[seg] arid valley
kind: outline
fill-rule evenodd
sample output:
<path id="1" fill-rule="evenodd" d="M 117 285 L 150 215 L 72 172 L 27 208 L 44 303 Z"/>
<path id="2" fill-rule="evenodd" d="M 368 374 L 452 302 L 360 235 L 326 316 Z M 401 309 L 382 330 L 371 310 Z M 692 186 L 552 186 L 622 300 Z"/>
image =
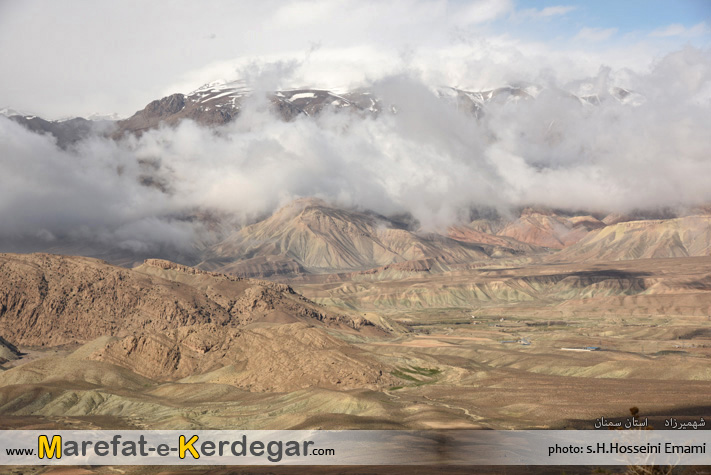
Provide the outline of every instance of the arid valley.
<path id="1" fill-rule="evenodd" d="M 0 375 L 0 408 L 3 426 L 14 428 L 56 428 L 429 429 L 592 428 L 596 417 L 626 417 L 629 406 L 639 406 L 652 421 L 707 415 L 711 375 L 711 294 L 710 217 L 700 214 L 682 218 L 645 220 L 616 217 L 613 225 L 593 217 L 567 217 L 528 210 L 512 223 L 476 221 L 450 230 L 450 237 L 384 227 L 382 217 L 330 207 L 320 200 L 301 200 L 206 251 L 207 259 L 194 268 L 152 258 L 129 270 L 97 259 L 47 254 L 4 254 L 0 257 L 3 371 Z M 233 273 L 200 270 L 215 267 L 219 255 L 235 255 L 235 246 L 253 242 L 271 244 L 243 252 L 253 257 L 222 264 Z M 560 250 L 543 246 L 572 234 L 577 238 Z M 518 239 L 506 235 L 514 229 Z"/>

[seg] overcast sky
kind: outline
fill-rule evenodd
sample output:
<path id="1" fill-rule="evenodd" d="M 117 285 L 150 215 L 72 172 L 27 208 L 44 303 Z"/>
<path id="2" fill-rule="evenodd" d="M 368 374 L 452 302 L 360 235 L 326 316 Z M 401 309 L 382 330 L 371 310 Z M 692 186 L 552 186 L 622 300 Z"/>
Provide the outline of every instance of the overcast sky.
<path id="1" fill-rule="evenodd" d="M 366 83 L 401 70 L 413 71 L 429 83 L 479 89 L 518 79 L 534 81 L 552 73 L 560 81 L 595 74 L 601 66 L 646 72 L 664 55 L 689 43 L 707 52 L 711 44 L 711 2 L 703 0 L 649 1 L 530 1 L 500 0 L 454 1 L 398 0 L 385 2 L 361 0 L 296 1 L 186 1 L 0 0 L 0 106 L 50 118 L 97 113 L 131 114 L 150 101 L 173 92 L 188 92 L 211 80 L 238 78 L 254 67 L 283 60 L 298 60 L 298 69 L 277 87 L 313 86 L 343 89 Z"/>

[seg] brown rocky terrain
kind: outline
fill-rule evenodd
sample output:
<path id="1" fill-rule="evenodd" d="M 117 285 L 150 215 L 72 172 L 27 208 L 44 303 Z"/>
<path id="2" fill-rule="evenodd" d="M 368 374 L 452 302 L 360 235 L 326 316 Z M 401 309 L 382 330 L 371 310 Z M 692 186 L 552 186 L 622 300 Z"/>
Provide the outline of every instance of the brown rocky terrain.
<path id="1" fill-rule="evenodd" d="M 20 358 L 21 354 L 17 348 L 12 344 L 0 336 L 0 366 L 11 361 L 16 360 Z"/>
<path id="2" fill-rule="evenodd" d="M 237 275 L 285 280 L 316 274 L 352 274 L 362 272 L 384 276 L 383 272 L 401 276 L 413 272 L 440 272 L 465 267 L 477 267 L 497 260 L 508 262 L 544 259 L 554 262 L 569 262 L 710 255 L 711 243 L 708 213 L 704 214 L 652 220 L 612 214 L 601 219 L 586 213 L 576 214 L 529 208 L 525 209 L 515 218 L 483 218 L 449 228 L 446 235 L 419 232 L 415 226 L 365 211 L 343 209 L 316 199 L 300 199 L 280 209 L 268 218 L 234 232 L 208 249 L 198 267 Z"/>
<path id="3" fill-rule="evenodd" d="M 251 91 L 239 81 L 228 83 L 214 83 L 208 84 L 188 94 L 176 93 L 153 101 L 129 118 L 117 122 L 113 137 L 118 138 L 127 133 L 138 134 L 161 125 L 175 126 L 186 118 L 204 126 L 217 126 L 226 124 L 239 116 L 243 106 L 243 102 L 251 96 Z M 326 110 L 336 111 L 343 110 L 371 114 L 379 112 L 379 103 L 369 93 L 362 91 L 353 91 L 340 95 L 326 90 L 308 89 L 276 91 L 265 96 L 268 106 L 275 115 L 283 120 L 290 121 L 300 115 L 307 116 L 315 116 Z"/>
<path id="4" fill-rule="evenodd" d="M 265 220 L 239 230 L 211 248 L 199 267 L 233 274 L 265 276 L 302 271 L 314 273 L 361 270 L 409 261 L 432 259 L 447 263 L 469 262 L 497 256 L 520 255 L 520 250 L 510 246 L 509 240 L 501 239 L 494 244 L 472 242 L 439 235 L 413 232 L 384 217 L 370 213 L 340 209 L 319 200 L 301 199 L 284 207 Z"/>
<path id="5" fill-rule="evenodd" d="M 50 135 L 56 140 L 57 145 L 61 148 L 66 149 L 74 144 L 95 134 L 100 134 L 110 133 L 114 128 L 113 122 L 109 121 L 93 121 L 78 117 L 67 120 L 57 121 L 48 121 L 36 116 L 30 116 L 14 115 L 9 118 L 22 125 L 31 131 L 39 134 Z"/>
<path id="6" fill-rule="evenodd" d="M 295 283 L 298 290 L 332 308 L 328 309 L 310 303 L 286 285 L 223 275 L 162 261 L 149 261 L 133 270 L 120 269 L 92 259 L 39 255 L 2 255 L 3 282 L 18 282 L 4 287 L 0 328 L 9 344 L 16 340 L 45 346 L 20 345 L 13 357 L 0 371 L 0 424 L 13 427 L 244 428 L 534 428 L 591 427 L 595 417 L 622 415 L 634 404 L 657 416 L 690 416 L 703 409 L 711 378 L 707 363 L 711 342 L 707 320 L 711 310 L 711 292 L 708 257 L 555 264 L 548 263 L 506 264 L 506 260 L 489 261 L 487 265 L 428 271 L 424 268 L 406 278 L 387 271 L 347 273 L 336 279 L 326 274 Z M 126 330 L 112 331 L 101 315 L 83 312 L 81 302 L 114 312 L 126 320 Z M 63 346 L 39 337 L 32 328 L 36 324 L 62 335 Z M 89 282 L 111 281 L 116 290 L 87 291 Z M 70 328 L 59 319 L 107 330 L 74 327 L 74 338 L 67 338 Z M 568 353 L 565 349 L 598 346 L 600 351 Z M 153 310 L 153 292 L 168 303 Z M 223 308 L 226 321 L 206 318 Z M 34 297 L 18 303 L 15 291 Z M 187 302 L 205 307 L 203 312 L 193 311 Z M 343 315 L 353 309 L 358 309 L 360 318 Z M 152 312 L 151 323 L 141 316 L 141 312 Z M 14 329 L 21 324 L 27 329 L 26 336 Z M 59 294 L 66 308 L 53 303 Z M 387 331 L 365 324 L 371 320 Z M 228 309 L 241 308 L 235 318 Z"/>
<path id="7" fill-rule="evenodd" d="M 514 312 L 531 312 L 536 314 L 561 315 L 590 311 L 608 314 L 642 314 L 711 315 L 710 256 L 672 259 L 643 259 L 634 261 L 575 263 L 534 263 L 506 265 L 502 262 L 486 266 L 395 275 L 388 272 L 352 275 L 341 280 L 326 278 L 305 280 L 294 284 L 303 294 L 318 302 L 343 308 L 358 308 L 365 311 L 391 313 L 434 314 L 443 309 L 460 309 L 461 313 L 494 312 L 504 315 Z"/>
<path id="8" fill-rule="evenodd" d="M 224 329 L 211 325 L 190 326 L 159 334 L 139 334 L 112 340 L 88 357 L 94 360 L 105 361 L 158 381 L 176 381 L 200 383 L 227 384 L 253 391 L 287 392 L 312 387 L 346 390 L 363 388 L 374 389 L 393 384 L 395 380 L 389 373 L 390 367 L 378 363 L 360 349 L 303 322 L 245 329 Z"/>
<path id="9" fill-rule="evenodd" d="M 117 417 L 129 426 L 144 418 L 167 427 L 185 426 L 182 411 L 171 410 L 168 394 L 175 396 L 174 381 L 191 390 L 188 398 L 216 402 L 225 397 L 233 404 L 262 403 L 250 397 L 249 393 L 283 393 L 306 390 L 315 411 L 322 391 L 378 390 L 396 383 L 390 363 L 379 361 L 348 341 L 387 334 L 364 318 L 330 312 L 306 300 L 284 284 L 226 276 L 158 260 L 150 260 L 133 270 L 119 268 L 94 259 L 41 254 L 25 255 L 4 254 L 0 256 L 0 335 L 0 356 L 5 366 L 0 365 L 0 414 L 81 417 Z M 26 349 L 23 354 L 11 341 Z"/>
<path id="10" fill-rule="evenodd" d="M 652 259 L 678 257 L 707 256 L 711 255 L 711 215 L 696 215 L 664 220 L 638 220 L 615 223 L 587 235 L 555 256 L 556 260 L 564 261 L 605 260 Z"/>
<path id="11" fill-rule="evenodd" d="M 425 271 L 431 273 L 484 266 L 498 261 L 507 264 L 533 262 L 543 259 L 549 262 L 570 262 L 709 255 L 710 246 L 709 215 L 700 209 L 692 211 L 698 214 L 660 219 L 612 214 L 600 219 L 587 213 L 575 213 L 529 208 L 514 216 L 481 218 L 451 227 L 441 233 L 423 232 L 411 217 L 386 217 L 366 210 L 348 209 L 313 198 L 303 198 L 286 205 L 261 221 L 236 229 L 226 217 L 204 212 L 188 218 L 198 220 L 210 230 L 189 252 L 176 253 L 175 259 L 205 270 L 252 278 L 265 278 L 284 282 L 316 275 L 344 275 L 364 272 L 390 278 Z M 124 249 L 101 249 L 80 243 L 53 242 L 40 247 L 47 252 L 63 254 L 80 254 L 103 258 L 114 264 L 132 266 L 142 263 L 147 257 Z M 162 254 L 171 254 L 166 248 Z"/>
<path id="12" fill-rule="evenodd" d="M 239 109 L 225 108 L 216 108 L 202 107 L 191 101 L 183 94 L 177 93 L 151 102 L 143 109 L 137 112 L 128 119 L 122 120 L 117 123 L 118 129 L 113 135 L 120 138 L 125 132 L 138 133 L 155 128 L 162 124 L 167 125 L 176 125 L 184 119 L 191 119 L 205 125 L 219 125 L 227 123 L 237 115 Z"/>
<path id="13" fill-rule="evenodd" d="M 592 216 L 582 216 L 564 217 L 551 212 L 543 212 L 530 209 L 524 209 L 519 218 L 506 224 L 496 235 L 510 237 L 522 242 L 542 247 L 561 249 L 577 242 L 584 237 L 592 230 L 605 227 L 604 223 Z"/>
<path id="14" fill-rule="evenodd" d="M 448 231 L 448 236 L 459 241 L 491 245 L 506 249 L 506 248 L 518 251 L 523 254 L 534 254 L 544 252 L 546 249 L 540 246 L 521 241 L 511 237 L 502 235 L 497 235 L 494 230 L 497 224 L 503 227 L 503 223 L 494 223 L 488 222 L 476 221 L 466 225 L 459 225 L 451 227 Z"/>
<path id="15" fill-rule="evenodd" d="M 85 342 L 104 335 L 121 336 L 138 330 L 159 332 L 182 326 L 198 324 L 212 324 L 224 327 L 236 327 L 259 321 L 303 321 L 353 327 L 365 325 L 362 319 L 331 315 L 296 294 L 286 285 L 211 274 L 161 261 L 149 261 L 137 270 L 119 268 L 95 259 L 41 254 L 21 255 L 1 254 L 0 259 L 0 334 L 15 344 L 45 346 Z M 173 281 L 153 274 L 172 275 Z M 179 280 L 201 282 L 198 286 Z"/>

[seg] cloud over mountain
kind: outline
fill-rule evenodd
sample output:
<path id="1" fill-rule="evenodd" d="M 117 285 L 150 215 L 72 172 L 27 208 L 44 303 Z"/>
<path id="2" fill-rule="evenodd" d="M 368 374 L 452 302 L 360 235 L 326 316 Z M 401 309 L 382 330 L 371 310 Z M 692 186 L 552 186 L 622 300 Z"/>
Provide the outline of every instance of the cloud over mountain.
<path id="1" fill-rule="evenodd" d="M 471 207 L 495 208 L 503 213 L 518 206 L 539 205 L 557 208 L 626 212 L 630 210 L 693 206 L 711 201 L 709 188 L 711 139 L 706 130 L 710 119 L 711 61 L 708 51 L 688 47 L 663 57 L 645 74 L 602 67 L 597 76 L 561 83 L 550 76 L 536 85 L 530 98 L 489 99 L 480 117 L 439 96 L 441 91 L 426 83 L 416 71 L 407 71 L 372 82 L 368 89 L 381 101 L 383 112 L 374 116 L 325 110 L 314 118 L 303 114 L 288 122 L 277 118 L 259 92 L 244 102 L 238 118 L 217 128 L 201 126 L 189 120 L 116 140 L 93 135 L 63 150 L 49 136 L 36 134 L 0 116 L 0 154 L 4 165 L 0 181 L 0 240 L 86 240 L 151 253 L 164 248 L 187 253 L 199 243 L 209 241 L 214 230 L 205 216 L 217 216 L 234 226 L 249 223 L 297 197 L 316 196 L 340 205 L 370 209 L 385 215 L 410 212 L 426 229 L 441 229 L 467 216 Z M 253 89 L 262 92 L 296 69 L 279 64 L 255 69 Z"/>

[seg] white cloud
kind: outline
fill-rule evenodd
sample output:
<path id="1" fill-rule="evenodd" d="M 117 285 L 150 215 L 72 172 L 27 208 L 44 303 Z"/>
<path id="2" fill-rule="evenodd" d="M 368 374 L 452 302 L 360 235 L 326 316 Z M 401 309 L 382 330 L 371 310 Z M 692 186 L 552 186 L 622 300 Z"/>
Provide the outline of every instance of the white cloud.
<path id="1" fill-rule="evenodd" d="M 294 84 L 333 88 L 348 88 L 408 69 L 437 84 L 490 87 L 522 75 L 528 80 L 544 68 L 554 71 L 558 79 L 593 74 L 602 62 L 614 66 L 646 67 L 650 60 L 678 47 L 682 37 L 622 41 L 614 29 L 582 28 L 574 41 L 545 41 L 526 36 L 526 20 L 540 32 L 540 21 L 560 19 L 574 8 L 565 4 L 517 10 L 515 0 L 394 0 L 386 2 L 371 0 L 301 0 L 297 2 L 270 0 L 213 0 L 197 8 L 190 0 L 154 1 L 145 6 L 136 0 L 104 2 L 26 0 L 4 4 L 0 22 L 0 43 L 13 46 L 0 49 L 3 73 L 0 77 L 0 105 L 50 118 L 116 112 L 126 117 L 155 99 L 177 91 L 187 92 L 218 78 L 234 79 L 246 65 L 298 60 L 303 66 L 290 79 Z M 702 27 L 694 26 L 686 33 L 695 32 Z"/>
<path id="2" fill-rule="evenodd" d="M 606 28 L 608 29 L 599 28 L 583 27 L 579 31 L 575 37 L 576 40 L 588 41 L 593 42 L 598 42 L 606 40 L 610 38 L 615 35 L 618 30 L 617 28 Z"/>
<path id="3" fill-rule="evenodd" d="M 711 34 L 711 29 L 706 22 L 701 22 L 688 28 L 681 24 L 677 23 L 671 24 L 663 28 L 657 29 L 651 32 L 648 36 L 657 37 L 696 37 Z"/>
<path id="4" fill-rule="evenodd" d="M 512 0 L 478 0 L 463 6 L 452 8 L 452 20 L 457 24 L 465 25 L 476 24 L 480 24 L 492 21 L 505 15 L 513 11 L 514 7 Z"/>
<path id="5" fill-rule="evenodd" d="M 552 6 L 541 9 L 537 9 L 533 8 L 529 9 L 524 9 L 517 12 L 516 15 L 525 18 L 548 18 L 558 16 L 563 16 L 577 8 L 575 6 L 565 5 L 561 5 L 557 6 Z"/>
<path id="6" fill-rule="evenodd" d="M 280 7 L 276 12 L 272 20 L 277 25 L 283 27 L 292 27 L 300 25 L 307 25 L 322 22 L 327 22 L 334 18 L 339 11 L 345 7 L 346 2 L 334 0 L 321 0 L 317 1 L 300 1 L 286 4 Z"/>

